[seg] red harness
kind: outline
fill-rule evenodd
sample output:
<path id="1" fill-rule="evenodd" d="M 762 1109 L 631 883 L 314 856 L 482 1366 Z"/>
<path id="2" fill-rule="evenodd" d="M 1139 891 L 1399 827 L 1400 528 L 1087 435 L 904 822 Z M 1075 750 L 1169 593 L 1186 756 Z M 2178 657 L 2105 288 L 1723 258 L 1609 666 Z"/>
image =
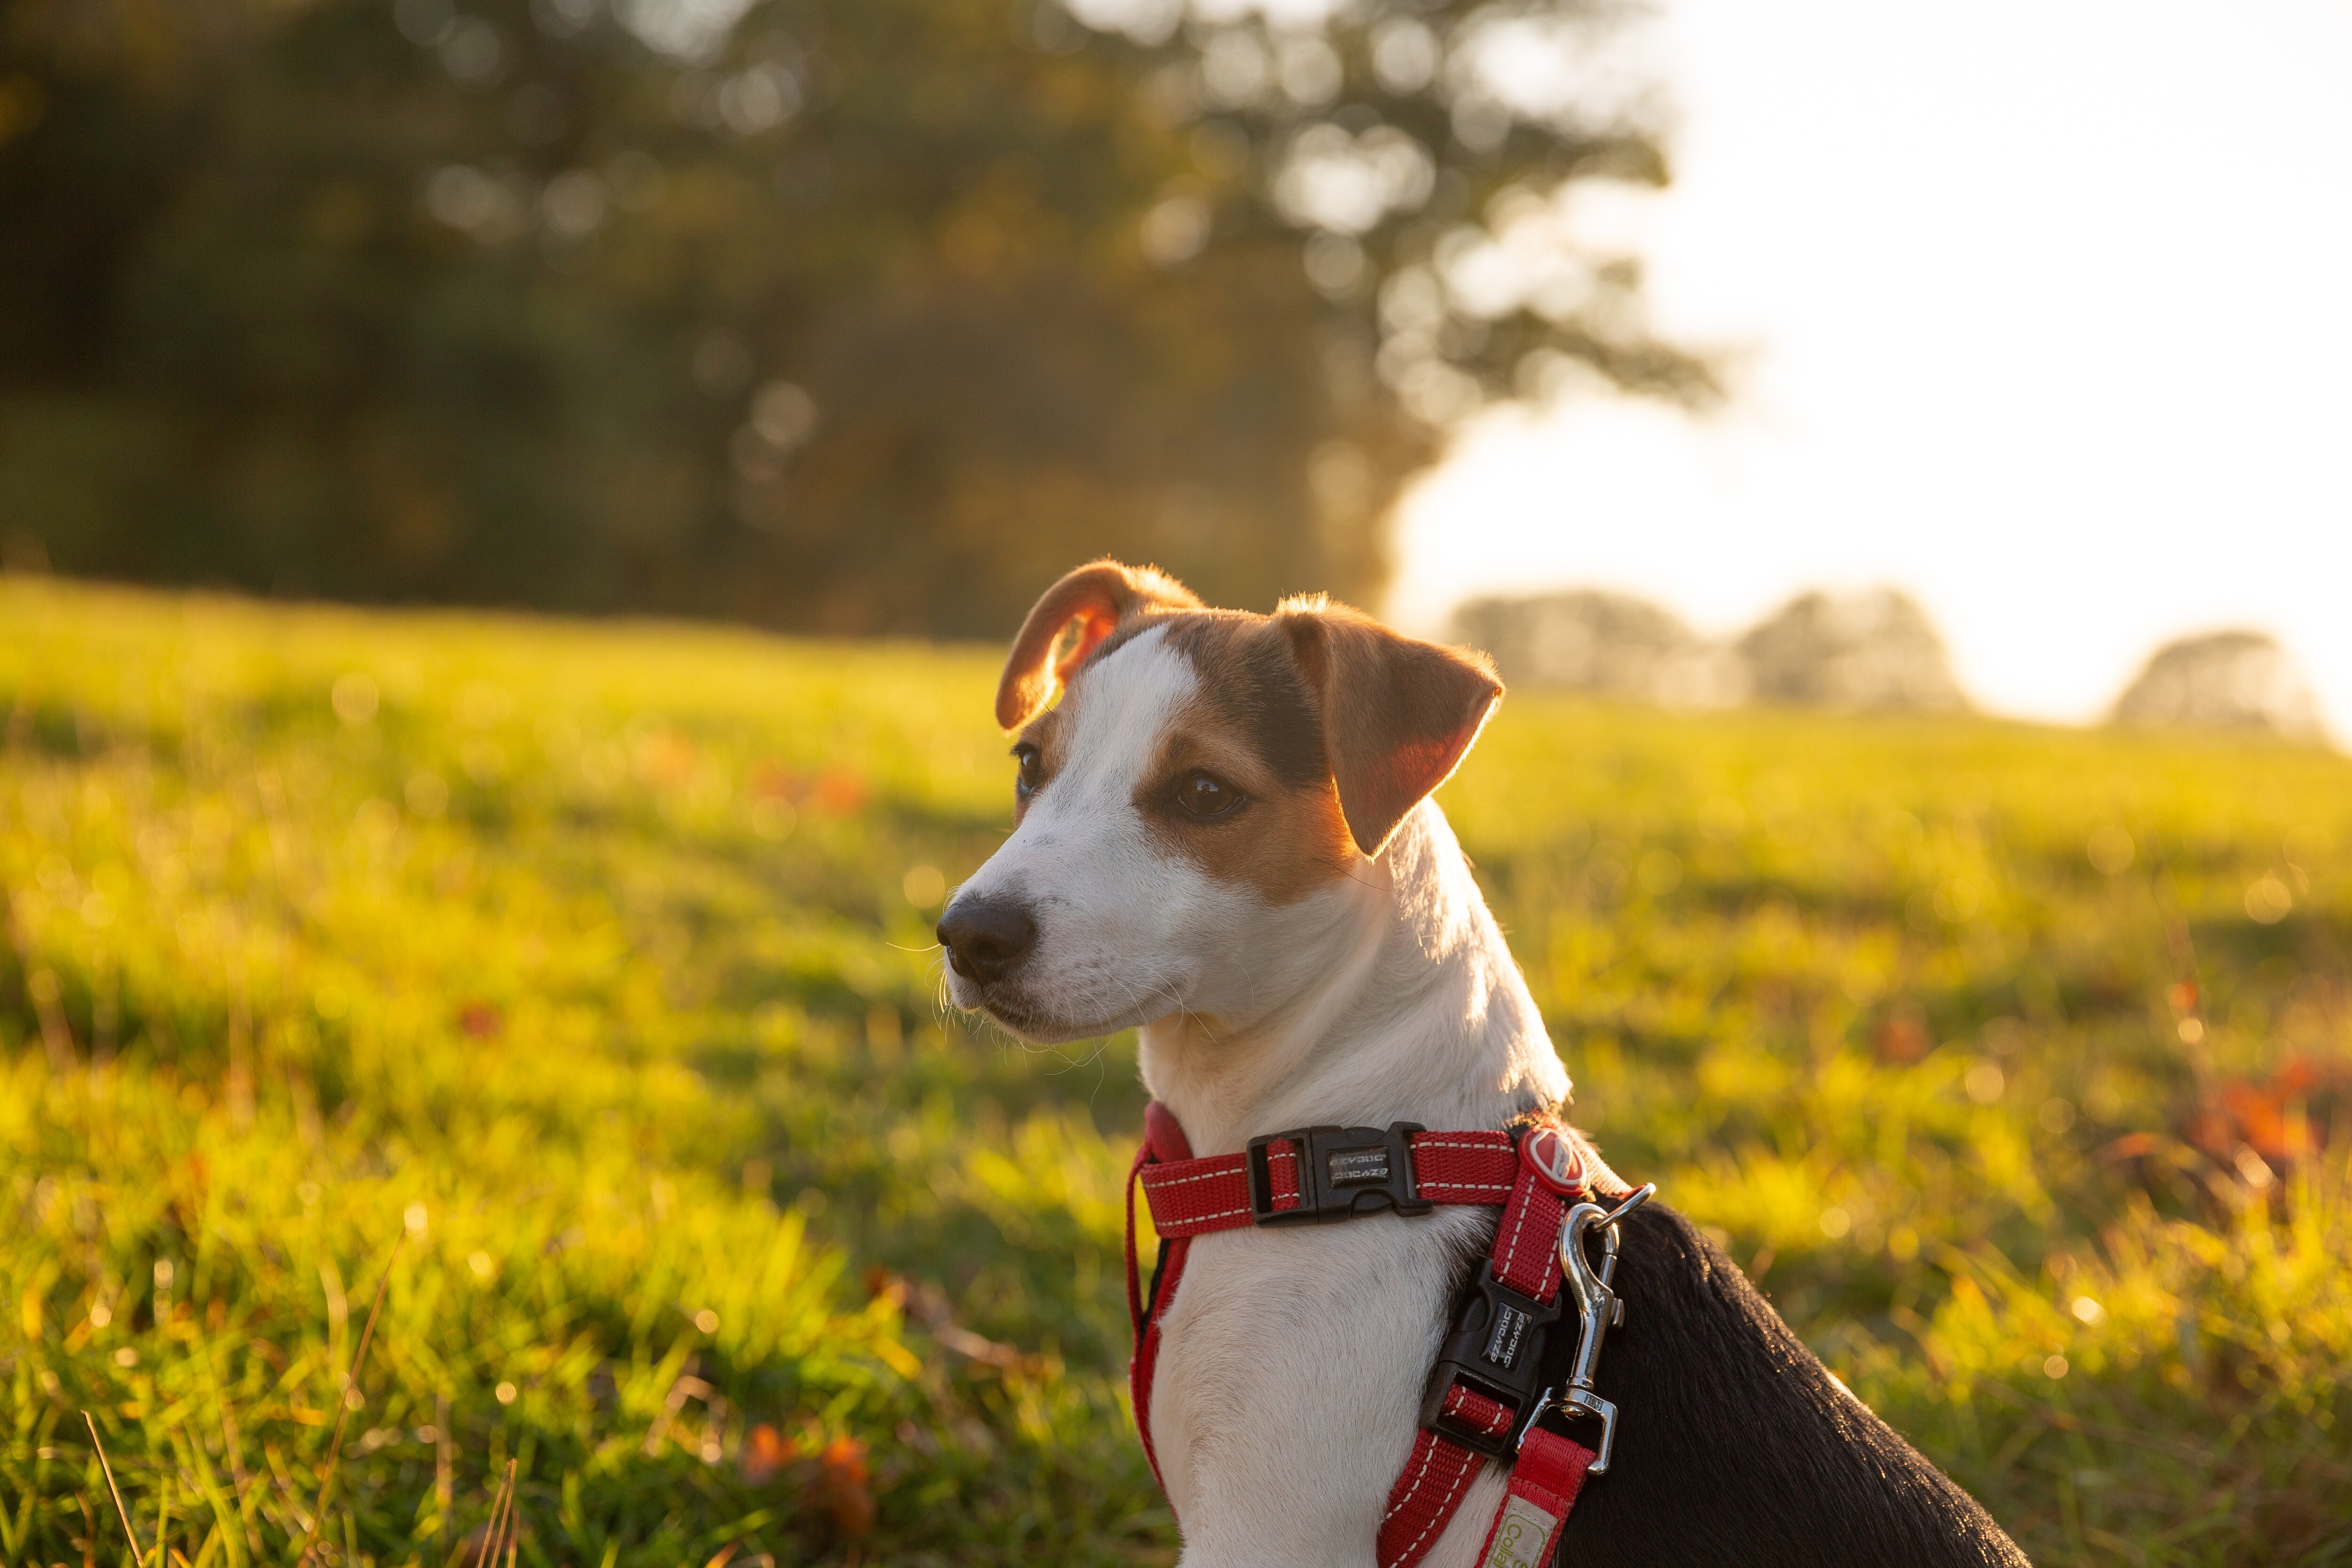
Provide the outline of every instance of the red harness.
<path id="1" fill-rule="evenodd" d="M 1581 1147 L 1566 1130 L 1541 1123 L 1521 1134 L 1490 1131 L 1430 1132 L 1403 1122 L 1384 1130 L 1318 1127 L 1254 1139 L 1244 1152 L 1195 1159 L 1176 1117 L 1156 1100 L 1146 1108 L 1145 1137 L 1128 1182 L 1128 1292 L 1137 1337 L 1129 1380 L 1139 1431 L 1157 1478 L 1160 1472 L 1150 1428 L 1150 1396 L 1160 1338 L 1160 1314 L 1179 1286 L 1192 1237 L 1218 1230 L 1329 1222 L 1386 1208 L 1414 1215 L 1439 1204 L 1502 1208 L 1488 1264 L 1473 1282 L 1477 1294 L 1444 1343 L 1426 1393 L 1416 1445 L 1391 1490 L 1377 1539 L 1380 1568 L 1412 1568 L 1432 1548 L 1457 1510 L 1469 1483 L 1490 1458 L 1511 1465 L 1511 1483 L 1478 1560 L 1493 1568 L 1541 1568 L 1596 1457 L 1591 1449 L 1537 1424 L 1545 1401 L 1536 1389 L 1538 1342 L 1563 1310 L 1562 1219 L 1590 1191 Z M 1139 1178 L 1162 1247 L 1148 1295 L 1139 1286 L 1133 1194 Z"/>

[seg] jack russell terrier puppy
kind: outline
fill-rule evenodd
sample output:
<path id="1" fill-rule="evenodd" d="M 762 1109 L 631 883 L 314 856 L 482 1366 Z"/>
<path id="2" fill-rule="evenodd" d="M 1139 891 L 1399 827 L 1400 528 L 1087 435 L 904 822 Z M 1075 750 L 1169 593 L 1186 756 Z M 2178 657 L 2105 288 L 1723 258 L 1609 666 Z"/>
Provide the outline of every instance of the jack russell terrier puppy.
<path id="1" fill-rule="evenodd" d="M 1405 637 L 1321 597 L 1286 601 L 1273 616 L 1209 609 L 1168 576 L 1105 561 L 1072 572 L 1045 594 L 1017 637 L 1001 681 L 995 717 L 1017 736 L 1016 829 L 957 894 L 940 922 L 953 1001 L 1031 1042 L 1067 1042 L 1138 1027 L 1142 1080 L 1203 1155 L 1241 1151 L 1253 1136 L 1316 1124 L 1493 1130 L 1566 1106 L 1570 1079 L 1432 791 L 1450 776 L 1502 694 L 1483 657 Z M 1144 1423 L 1192 1568 L 1370 1568 L 1391 1488 L 1414 1448 L 1423 1392 L 1458 1290 L 1496 1232 L 1492 1209 L 1444 1207 L 1344 1225 L 1201 1235 L 1161 1317 L 1157 1373 Z M 1627 1216 L 1615 1288 L 1627 1314 L 1600 1368 L 1598 1388 L 1624 1413 L 1613 1465 L 1568 1517 L 1557 1561 L 1599 1567 L 2023 1565 L 2025 1558 L 1979 1506 L 1836 1383 L 1716 1245 L 1660 1203 Z M 1422 1562 L 1454 1568 L 1477 1562 L 1507 1473 L 1488 1464 Z M 1625 1187 L 1595 1161 L 1598 1191 Z"/>

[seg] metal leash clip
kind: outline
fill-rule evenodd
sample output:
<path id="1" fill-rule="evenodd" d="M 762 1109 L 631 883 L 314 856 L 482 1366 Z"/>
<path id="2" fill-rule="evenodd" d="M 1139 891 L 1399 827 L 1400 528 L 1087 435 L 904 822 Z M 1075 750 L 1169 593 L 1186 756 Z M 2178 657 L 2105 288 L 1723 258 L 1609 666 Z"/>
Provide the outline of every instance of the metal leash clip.
<path id="1" fill-rule="evenodd" d="M 1605 1474 L 1612 1462 L 1617 1419 L 1615 1405 L 1597 1394 L 1594 1381 L 1600 1352 L 1608 1329 L 1624 1322 L 1624 1303 L 1612 1289 L 1619 1252 L 1618 1222 L 1654 1194 L 1655 1184 L 1647 1184 L 1631 1193 L 1612 1210 L 1591 1202 L 1578 1203 L 1564 1216 L 1559 1248 L 1567 1289 L 1574 1296 L 1580 1311 L 1580 1328 L 1575 1356 L 1565 1388 L 1557 1394 L 1547 1389 L 1520 1433 L 1520 1445 L 1546 1408 L 1600 1420 L 1602 1428 L 1601 1444 L 1587 1474 Z M 1597 1272 L 1588 1259 L 1583 1239 L 1596 1228 L 1601 1235 L 1601 1259 Z"/>

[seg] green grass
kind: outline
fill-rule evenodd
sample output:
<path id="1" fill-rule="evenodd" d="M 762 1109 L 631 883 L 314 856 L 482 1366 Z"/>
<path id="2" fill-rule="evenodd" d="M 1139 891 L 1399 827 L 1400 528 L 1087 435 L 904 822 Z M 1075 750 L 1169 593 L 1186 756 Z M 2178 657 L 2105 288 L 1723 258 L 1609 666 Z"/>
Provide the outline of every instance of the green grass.
<path id="1" fill-rule="evenodd" d="M 724 632 L 300 610 L 0 584 L 0 1561 L 49 1565 L 129 1558 L 79 1414 L 94 1414 L 142 1541 L 204 1565 L 294 1560 L 343 1401 L 351 1426 L 315 1562 L 446 1564 L 458 1557 L 515 1460 L 523 1563 L 1165 1563 L 1175 1542 L 1124 1411 L 1119 1183 L 1140 1109 L 1130 1044 L 1035 1053 L 967 1030 L 939 1009 L 926 905 L 985 857 L 1009 818 L 1009 769 L 988 716 L 995 653 L 793 644 Z M 2352 763 L 2268 743 L 2068 733 L 1976 721 L 1861 722 L 1768 713 L 1694 719 L 1515 698 L 1445 795 L 1613 1162 L 1713 1228 L 1843 1379 L 1981 1498 L 2039 1563 L 2254 1563 L 2352 1562 Z M 352 1388 L 355 1341 L 389 1262 L 385 1317 Z"/>

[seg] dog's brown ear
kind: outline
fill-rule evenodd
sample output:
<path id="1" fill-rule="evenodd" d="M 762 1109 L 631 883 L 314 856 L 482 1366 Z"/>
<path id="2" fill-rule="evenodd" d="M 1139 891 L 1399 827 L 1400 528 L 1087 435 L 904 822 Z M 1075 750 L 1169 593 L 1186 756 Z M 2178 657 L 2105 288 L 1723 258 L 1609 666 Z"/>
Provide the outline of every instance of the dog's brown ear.
<path id="1" fill-rule="evenodd" d="M 1017 635 L 1000 681 L 995 705 L 997 721 L 1005 731 L 1016 730 L 1054 700 L 1071 674 L 1097 645 L 1129 617 L 1155 610 L 1200 609 L 1201 603 L 1185 586 L 1152 567 L 1130 567 L 1105 558 L 1072 571 L 1050 587 L 1032 609 Z M 1076 637 L 1056 657 L 1056 646 L 1075 625 Z"/>
<path id="2" fill-rule="evenodd" d="M 1312 689 L 1319 695 L 1326 748 L 1345 821 L 1360 850 L 1376 857 L 1408 813 L 1452 774 L 1503 693 L 1503 687 L 1485 656 L 1401 636 L 1357 611 L 1316 598 L 1286 602 L 1276 615 Z"/>

